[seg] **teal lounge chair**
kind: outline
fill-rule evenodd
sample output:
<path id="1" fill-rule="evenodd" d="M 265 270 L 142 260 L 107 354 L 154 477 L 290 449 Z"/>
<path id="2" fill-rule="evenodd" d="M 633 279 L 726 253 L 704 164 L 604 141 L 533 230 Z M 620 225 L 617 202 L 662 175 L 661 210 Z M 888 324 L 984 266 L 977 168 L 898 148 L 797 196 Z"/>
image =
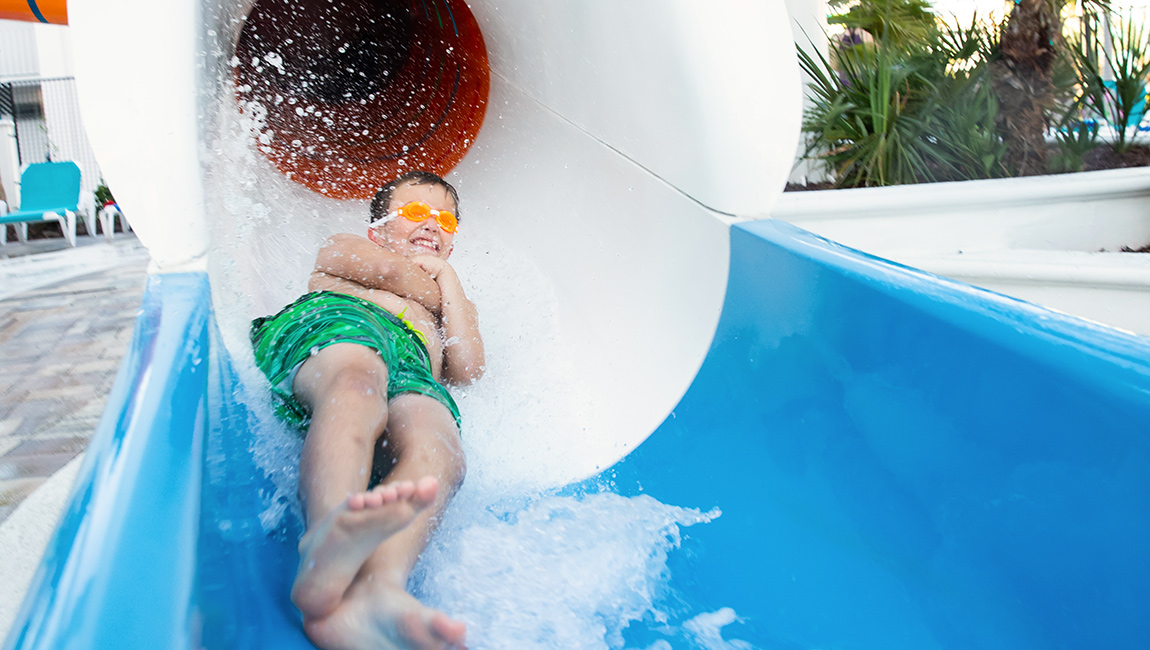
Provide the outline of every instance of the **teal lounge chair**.
<path id="1" fill-rule="evenodd" d="M 76 213 L 80 194 L 81 172 L 74 162 L 50 162 L 30 164 L 21 175 L 20 191 L 21 201 L 20 210 L 9 214 L 0 214 L 0 226 L 11 223 L 17 225 L 18 238 L 22 241 L 27 241 L 27 222 L 57 220 L 69 245 L 76 246 Z M 0 245 L 6 244 L 7 238 L 6 228 L 0 227 Z"/>

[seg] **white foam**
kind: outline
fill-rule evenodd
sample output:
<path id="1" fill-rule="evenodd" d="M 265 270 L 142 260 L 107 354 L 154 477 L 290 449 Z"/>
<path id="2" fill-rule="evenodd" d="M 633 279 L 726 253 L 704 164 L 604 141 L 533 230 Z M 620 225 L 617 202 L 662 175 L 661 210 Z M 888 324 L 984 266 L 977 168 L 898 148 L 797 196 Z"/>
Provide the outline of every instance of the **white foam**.
<path id="1" fill-rule="evenodd" d="M 701 613 L 683 624 L 683 629 L 694 643 L 704 650 L 752 650 L 754 646 L 744 640 L 726 640 L 722 638 L 722 628 L 737 621 L 738 617 L 732 608 L 722 608 L 714 612 Z"/>
<path id="2" fill-rule="evenodd" d="M 470 648 L 565 649 L 624 648 L 623 631 L 632 623 L 643 620 L 666 627 L 672 615 L 660 608 L 669 593 L 668 554 L 680 545 L 680 528 L 710 521 L 720 514 L 665 505 L 648 496 L 627 498 L 608 492 L 577 497 L 544 496 L 512 509 L 470 507 L 468 495 L 461 494 L 417 569 L 414 591 L 430 605 L 441 608 L 467 623 Z"/>

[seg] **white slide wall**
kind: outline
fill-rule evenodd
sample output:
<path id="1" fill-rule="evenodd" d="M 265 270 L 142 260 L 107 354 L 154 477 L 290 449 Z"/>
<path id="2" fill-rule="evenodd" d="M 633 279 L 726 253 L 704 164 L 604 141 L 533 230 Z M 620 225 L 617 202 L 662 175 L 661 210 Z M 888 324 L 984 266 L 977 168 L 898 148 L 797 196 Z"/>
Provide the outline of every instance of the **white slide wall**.
<path id="1" fill-rule="evenodd" d="M 734 219 L 767 216 L 790 170 L 798 139 L 801 95 L 790 27 L 783 0 L 660 1 L 572 0 L 545 3 L 513 0 L 470 3 L 486 41 L 492 75 L 487 117 L 474 146 L 452 176 L 464 192 L 469 213 L 499 231 L 504 242 L 527 255 L 554 285 L 561 329 L 591 403 L 589 422 L 572 424 L 571 435 L 593 426 L 630 447 L 644 439 L 667 415 L 692 380 L 708 348 L 723 301 L 728 261 L 727 225 Z M 200 168 L 212 154 L 203 143 L 204 104 L 218 95 L 204 49 L 225 29 L 238 35 L 247 6 L 201 6 L 197 0 L 172 0 L 160 11 L 144 0 L 72 0 L 70 22 L 76 32 L 77 72 L 92 140 L 109 183 L 161 271 L 198 268 L 210 246 Z M 107 33 L 119 34 L 115 48 L 104 42 Z M 117 88 L 118 102 L 107 101 L 107 88 Z"/>

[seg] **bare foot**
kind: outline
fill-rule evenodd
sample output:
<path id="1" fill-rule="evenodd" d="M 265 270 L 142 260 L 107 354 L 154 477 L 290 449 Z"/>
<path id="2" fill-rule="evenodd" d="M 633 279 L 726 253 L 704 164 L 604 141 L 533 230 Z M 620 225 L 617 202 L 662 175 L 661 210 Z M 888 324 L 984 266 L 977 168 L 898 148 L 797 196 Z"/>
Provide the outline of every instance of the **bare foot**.
<path id="1" fill-rule="evenodd" d="M 323 616 L 335 609 L 354 578 L 371 553 L 386 539 L 408 526 L 421 511 L 433 502 L 438 490 L 438 481 L 429 475 L 416 483 L 405 481 L 380 486 L 370 491 L 353 495 L 321 521 L 311 526 L 302 538 L 299 545 L 301 561 L 292 592 L 292 600 L 305 616 Z"/>
<path id="2" fill-rule="evenodd" d="M 401 588 L 387 584 L 373 584 L 361 580 L 335 612 L 324 618 L 304 619 L 305 632 L 317 646 L 329 650 L 444 650 L 463 647 L 466 630 L 465 624 L 450 618 L 444 613 L 426 607 Z"/>

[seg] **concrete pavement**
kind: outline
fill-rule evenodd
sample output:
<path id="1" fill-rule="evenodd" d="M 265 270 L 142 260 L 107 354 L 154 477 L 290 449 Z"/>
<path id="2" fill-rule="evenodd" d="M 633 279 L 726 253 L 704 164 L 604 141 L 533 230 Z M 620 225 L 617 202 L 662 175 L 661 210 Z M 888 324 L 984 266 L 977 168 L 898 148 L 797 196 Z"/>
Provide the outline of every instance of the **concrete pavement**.
<path id="1" fill-rule="evenodd" d="M 119 237 L 114 244 L 97 242 L 83 248 L 47 253 L 56 259 L 14 258 L 0 261 L 0 310 L 0 525 L 6 520 L 21 502 L 49 477 L 83 451 L 100 418 L 120 362 L 131 337 L 146 278 L 147 254 L 132 235 Z M 16 244 L 3 247 L 10 253 Z M 45 279 L 52 283 L 39 287 Z"/>

